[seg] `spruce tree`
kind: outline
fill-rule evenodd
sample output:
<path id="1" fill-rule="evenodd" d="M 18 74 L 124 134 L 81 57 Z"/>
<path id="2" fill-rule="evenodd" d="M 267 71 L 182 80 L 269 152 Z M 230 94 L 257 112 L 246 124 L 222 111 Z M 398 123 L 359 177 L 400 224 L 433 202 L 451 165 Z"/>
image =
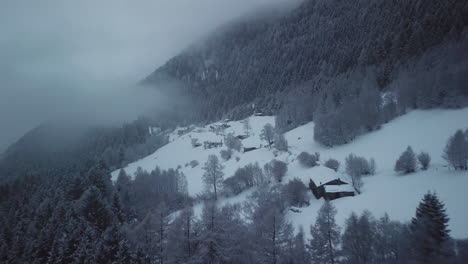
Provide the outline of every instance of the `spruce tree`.
<path id="1" fill-rule="evenodd" d="M 453 254 L 449 244 L 450 238 L 448 226 L 449 218 L 446 213 L 446 210 L 444 205 L 439 199 L 435 193 L 428 192 L 424 196 L 417 209 L 415 217 L 411 221 L 410 227 L 412 234 L 412 246 L 415 259 L 423 263 L 441 263 Z"/>
<path id="2" fill-rule="evenodd" d="M 303 228 L 301 226 L 297 235 L 295 236 L 294 241 L 294 247 L 292 251 L 293 258 L 292 262 L 296 264 L 305 263 L 309 263 L 310 261 L 310 257 L 305 244 L 305 236 Z"/>
<path id="3" fill-rule="evenodd" d="M 274 145 L 277 150 L 282 151 L 287 151 L 288 149 L 288 142 L 285 137 L 284 134 L 277 134 L 275 138 L 275 140 Z"/>
<path id="4" fill-rule="evenodd" d="M 368 211 L 364 211 L 362 215 L 359 217 L 353 212 L 350 217 L 346 221 L 346 226 L 342 238 L 342 251 L 343 257 L 348 261 L 345 263 L 360 264 L 373 263 L 374 255 L 375 235 L 375 222 L 372 216 Z"/>
<path id="5" fill-rule="evenodd" d="M 309 249 L 311 257 L 314 262 L 327 264 L 329 263 L 333 264 L 336 263 L 336 256 L 335 249 L 339 243 L 340 235 L 340 230 L 339 226 L 335 223 L 335 217 L 337 212 L 335 207 L 328 201 L 326 200 L 318 212 L 318 215 L 316 220 L 315 225 L 311 226 L 311 235 L 312 239 L 310 240 Z"/>
<path id="6" fill-rule="evenodd" d="M 91 186 L 88 190 L 84 192 L 80 200 L 81 204 L 81 213 L 86 220 L 91 223 L 100 230 L 104 230 L 114 221 L 113 216 L 114 218 L 111 208 L 103 198 L 98 188 Z"/>
<path id="7" fill-rule="evenodd" d="M 403 174 L 411 173 L 416 171 L 416 157 L 411 147 L 412 146 L 408 146 L 406 150 L 404 151 L 396 162 L 395 167 L 395 171 L 405 173 Z"/>

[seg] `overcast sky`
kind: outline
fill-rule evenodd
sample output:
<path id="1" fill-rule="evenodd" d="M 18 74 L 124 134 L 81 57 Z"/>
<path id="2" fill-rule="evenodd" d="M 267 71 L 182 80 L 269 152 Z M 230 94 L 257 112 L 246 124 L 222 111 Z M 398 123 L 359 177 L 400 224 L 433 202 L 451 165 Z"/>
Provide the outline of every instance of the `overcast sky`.
<path id="1" fill-rule="evenodd" d="M 0 152 L 30 129 L 40 123 L 58 116 L 82 112 L 88 115 L 105 116 L 111 112 L 122 110 L 116 116 L 132 118 L 135 102 L 123 99 L 140 98 L 127 88 L 144 77 L 190 44 L 223 24 L 259 7 L 288 0 L 105 0 L 43 0 L 39 1 L 23 0 L 1 0 L 0 8 Z M 151 96 L 142 96 L 147 99 Z"/>

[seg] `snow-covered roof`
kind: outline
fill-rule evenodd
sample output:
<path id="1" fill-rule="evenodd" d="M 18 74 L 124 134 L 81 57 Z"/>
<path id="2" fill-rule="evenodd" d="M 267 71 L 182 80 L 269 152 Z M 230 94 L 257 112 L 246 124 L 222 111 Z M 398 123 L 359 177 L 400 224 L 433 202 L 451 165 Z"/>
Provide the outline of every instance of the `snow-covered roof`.
<path id="1" fill-rule="evenodd" d="M 325 191 L 325 192 L 329 193 L 344 192 L 354 192 L 354 188 L 349 184 L 344 184 L 342 185 L 324 185 Z"/>
<path id="2" fill-rule="evenodd" d="M 340 176 L 342 177 L 343 176 L 333 170 L 324 166 L 316 166 L 312 168 L 308 170 L 307 170 L 309 174 L 310 179 L 312 179 L 317 186 L 321 185 L 336 179 L 341 179 Z"/>

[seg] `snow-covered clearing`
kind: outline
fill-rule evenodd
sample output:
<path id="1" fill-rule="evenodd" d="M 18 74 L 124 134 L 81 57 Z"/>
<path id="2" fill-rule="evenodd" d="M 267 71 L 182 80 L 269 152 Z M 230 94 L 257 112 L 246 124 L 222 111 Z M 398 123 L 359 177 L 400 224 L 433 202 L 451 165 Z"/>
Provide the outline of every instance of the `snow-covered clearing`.
<path id="1" fill-rule="evenodd" d="M 341 164 L 337 177 L 347 178 L 343 171 L 345 158 L 350 152 L 368 158 L 374 158 L 377 165 L 377 175 L 364 178 L 364 186 L 362 194 L 352 197 L 338 199 L 333 201 L 338 210 L 337 221 L 341 226 L 352 211 L 359 213 L 365 210 L 371 211 L 377 218 L 387 212 L 393 220 L 410 221 L 420 200 L 427 191 L 435 191 L 445 203 L 450 219 L 450 228 L 455 238 L 468 238 L 468 226 L 465 221 L 468 217 L 468 173 L 450 170 L 441 156 L 447 140 L 459 128 L 468 128 L 468 108 L 457 110 L 445 110 L 413 111 L 386 124 L 379 130 L 361 136 L 349 144 L 331 148 L 322 147 L 313 140 L 313 121 L 286 133 L 286 138 L 289 143 L 289 152 L 277 153 L 276 159 L 282 160 L 288 163 L 288 171 L 283 183 L 297 177 L 308 183 L 310 177 L 333 177 L 334 172 L 323 167 L 305 168 L 300 165 L 295 157 L 304 150 L 310 153 L 319 152 L 321 162 L 331 157 L 339 160 Z M 191 138 L 197 138 L 200 143 L 207 141 L 221 141 L 223 137 L 211 131 L 210 126 L 220 125 L 220 122 L 201 128 L 196 128 L 180 137 L 176 132 L 171 137 L 171 142 L 151 155 L 127 166 L 125 170 L 132 175 L 138 167 L 149 171 L 158 166 L 163 169 L 182 167 L 179 168 L 187 177 L 189 195 L 195 195 L 203 191 L 202 168 L 210 153 L 218 155 L 222 148 L 203 149 L 203 145 L 194 149 L 191 144 Z M 275 157 L 275 151 L 266 147 L 259 137 L 262 127 L 267 123 L 274 124 L 274 117 L 264 116 L 253 116 L 249 118 L 252 128 L 250 136 L 242 141 L 244 147 L 263 147 L 246 153 L 235 153 L 229 161 L 223 161 L 225 178 L 232 176 L 237 168 L 257 161 L 261 167 Z M 428 152 L 432 159 L 429 170 L 406 175 L 398 175 L 393 170 L 395 161 L 409 144 L 417 154 L 421 151 Z M 288 211 L 288 217 L 295 226 L 302 225 L 306 230 L 315 220 L 316 213 L 324 200 L 317 200 L 311 195 L 310 207 L 300 208 L 300 213 Z M 225 130 L 225 134 L 232 132 L 236 135 L 245 135 L 242 121 L 227 122 L 230 127 Z M 245 192 L 236 197 L 220 199 L 222 203 L 244 202 L 249 192 Z M 186 164 L 196 159 L 200 164 L 194 168 Z M 117 176 L 118 171 L 114 171 L 113 178 Z M 200 205 L 195 210 L 199 211 Z"/>

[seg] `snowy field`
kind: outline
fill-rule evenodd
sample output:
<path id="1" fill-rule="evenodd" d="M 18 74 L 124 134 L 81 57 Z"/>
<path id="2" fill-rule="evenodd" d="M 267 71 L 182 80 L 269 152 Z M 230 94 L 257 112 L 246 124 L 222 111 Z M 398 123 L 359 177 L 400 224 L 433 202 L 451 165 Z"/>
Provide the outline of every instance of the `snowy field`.
<path id="1" fill-rule="evenodd" d="M 468 128 L 468 108 L 458 110 L 445 110 L 413 111 L 386 124 L 379 130 L 359 137 L 349 144 L 331 148 L 322 147 L 313 140 L 313 122 L 304 125 L 285 134 L 289 144 L 289 152 L 277 153 L 276 159 L 282 160 L 288 163 L 288 171 L 283 183 L 297 177 L 308 183 L 310 177 L 321 177 L 334 172 L 324 167 L 304 168 L 296 160 L 297 155 L 304 150 L 310 153 L 318 152 L 322 155 L 319 160 L 324 161 L 329 158 L 334 158 L 340 161 L 340 170 L 337 176 L 346 179 L 344 172 L 344 159 L 350 152 L 368 158 L 374 158 L 377 165 L 377 175 L 363 178 L 364 185 L 362 194 L 333 201 L 338 210 L 337 221 L 341 226 L 352 211 L 359 213 L 365 210 L 371 211 L 375 217 L 381 217 L 386 211 L 393 220 L 409 221 L 414 214 L 417 206 L 423 195 L 428 191 L 435 191 L 446 205 L 447 211 L 451 219 L 449 225 L 455 238 L 468 238 L 468 226 L 465 221 L 468 217 L 468 173 L 450 170 L 441 156 L 447 140 L 459 128 Z M 189 132 L 181 136 L 174 132 L 170 137 L 170 143 L 149 156 L 128 165 L 124 170 L 132 176 L 139 167 L 149 171 L 158 166 L 163 169 L 180 167 L 180 169 L 187 177 L 189 195 L 195 195 L 203 191 L 202 168 L 210 153 L 218 155 L 222 148 L 203 149 L 203 145 L 194 149 L 191 144 L 192 138 L 197 138 L 200 143 L 207 141 L 221 141 L 223 137 L 211 131 L 210 126 L 222 124 L 216 123 L 200 128 L 194 128 Z M 256 150 L 245 153 L 235 152 L 230 161 L 223 161 L 225 178 L 232 176 L 237 168 L 256 162 L 261 166 L 275 158 L 275 151 L 265 147 L 259 136 L 262 128 L 266 123 L 274 124 L 274 117 L 264 116 L 253 116 L 249 118 L 252 129 L 250 137 L 242 141 L 244 147 L 262 147 Z M 421 151 L 428 152 L 432 159 L 429 171 L 420 171 L 407 175 L 399 175 L 393 171 L 395 161 L 409 144 L 417 154 Z M 310 224 L 314 223 L 316 214 L 323 201 L 314 199 L 311 194 L 310 207 L 300 208 L 300 213 L 288 211 L 288 218 L 296 226 L 303 226 L 307 232 Z M 227 122 L 230 127 L 225 130 L 226 134 L 233 131 L 235 135 L 245 135 L 242 121 Z M 223 199 L 222 203 L 244 202 L 251 190 L 234 197 Z M 195 159 L 201 164 L 194 168 L 186 164 Z M 113 178 L 117 177 L 118 171 L 114 171 Z M 200 205 L 195 210 L 199 211 Z"/>

